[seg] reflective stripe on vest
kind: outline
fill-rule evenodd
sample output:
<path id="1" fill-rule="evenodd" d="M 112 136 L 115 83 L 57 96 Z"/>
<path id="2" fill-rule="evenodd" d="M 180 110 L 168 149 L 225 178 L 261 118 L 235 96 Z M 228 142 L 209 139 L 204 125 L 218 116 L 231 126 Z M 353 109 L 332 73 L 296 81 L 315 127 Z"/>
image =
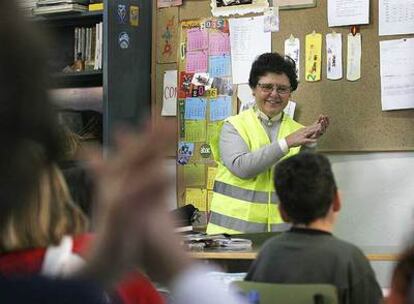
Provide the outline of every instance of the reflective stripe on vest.
<path id="1" fill-rule="evenodd" d="M 258 223 L 247 221 L 217 213 L 212 211 L 210 214 L 209 222 L 216 225 L 230 229 L 239 231 L 244 232 L 246 231 L 254 233 L 255 232 L 268 232 L 268 223 Z M 275 232 L 280 232 L 289 230 L 292 224 L 286 223 L 280 223 L 276 224 L 270 224 L 270 231 Z"/>
<path id="2" fill-rule="evenodd" d="M 278 199 L 273 184 L 273 173 L 271 167 L 258 174 L 253 178 L 245 179 L 240 178 L 227 169 L 221 161 L 219 147 L 219 138 L 217 135 L 211 143 L 218 166 L 210 209 L 212 214 L 207 228 L 207 233 L 211 234 L 218 233 L 230 233 L 277 231 L 286 227 L 281 217 L 277 207 Z M 264 128 L 253 109 L 250 109 L 230 118 L 226 120 L 233 126 L 252 152 L 262 148 L 262 147 L 271 143 L 270 139 Z M 278 134 L 277 139 L 285 138 L 290 134 L 303 127 L 285 115 L 283 115 Z M 300 147 L 289 148 L 289 152 L 283 158 L 299 153 Z M 282 226 L 278 226 L 279 222 Z"/>
<path id="3" fill-rule="evenodd" d="M 244 201 L 263 204 L 269 204 L 269 193 L 262 191 L 257 191 L 245 189 L 232 185 L 219 181 L 215 181 L 213 191 L 224 195 L 233 198 Z M 272 190 L 271 199 L 271 203 L 278 204 L 279 200 L 275 192 Z"/>

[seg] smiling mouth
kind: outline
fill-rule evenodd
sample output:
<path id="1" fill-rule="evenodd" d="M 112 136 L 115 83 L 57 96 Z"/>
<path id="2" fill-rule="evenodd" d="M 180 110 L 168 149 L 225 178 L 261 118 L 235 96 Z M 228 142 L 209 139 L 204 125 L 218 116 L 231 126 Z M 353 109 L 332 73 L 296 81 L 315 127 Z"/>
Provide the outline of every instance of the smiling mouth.
<path id="1" fill-rule="evenodd" d="M 267 100 L 266 102 L 270 103 L 271 104 L 280 104 L 283 102 L 281 101 Z"/>

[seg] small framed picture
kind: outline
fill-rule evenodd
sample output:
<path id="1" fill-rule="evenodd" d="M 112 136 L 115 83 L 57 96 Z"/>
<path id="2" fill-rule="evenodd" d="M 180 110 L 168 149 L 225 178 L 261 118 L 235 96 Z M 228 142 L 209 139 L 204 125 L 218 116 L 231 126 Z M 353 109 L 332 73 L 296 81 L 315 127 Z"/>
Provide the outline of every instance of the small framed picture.
<path id="1" fill-rule="evenodd" d="M 253 13 L 260 13 L 264 11 L 269 5 L 268 0 L 211 0 L 212 15 L 216 17 L 219 16 L 242 15 Z"/>

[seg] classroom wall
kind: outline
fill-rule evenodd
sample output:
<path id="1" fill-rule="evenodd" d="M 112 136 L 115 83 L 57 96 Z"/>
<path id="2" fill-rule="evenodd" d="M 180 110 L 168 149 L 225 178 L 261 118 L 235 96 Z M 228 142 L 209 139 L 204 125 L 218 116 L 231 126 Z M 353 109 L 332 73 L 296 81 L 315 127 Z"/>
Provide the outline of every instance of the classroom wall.
<path id="1" fill-rule="evenodd" d="M 387 152 L 385 153 L 354 153 L 328 154 L 342 197 L 342 208 L 335 231 L 336 235 L 359 246 L 368 253 L 385 254 L 399 252 L 406 242 L 409 233 L 414 231 L 414 194 L 414 152 Z M 382 287 L 389 287 L 390 275 L 394 266 L 393 262 L 371 262 Z M 175 159 L 170 159 L 166 162 L 168 166 L 168 171 L 174 175 L 175 165 Z M 176 196 L 171 194 L 169 202 L 171 209 L 176 206 Z"/>
<path id="2" fill-rule="evenodd" d="M 300 90 L 296 93 L 295 98 L 299 103 L 297 118 L 304 123 L 310 123 L 316 115 L 323 112 L 331 116 L 333 121 L 330 131 L 321 141 L 320 146 L 323 150 L 341 152 L 327 154 L 333 164 L 333 168 L 342 197 L 343 208 L 335 230 L 336 235 L 359 246 L 368 253 L 391 254 L 399 252 L 402 248 L 408 233 L 414 230 L 414 196 L 411 192 L 414 188 L 414 152 L 361 152 L 365 151 L 402 151 L 412 149 L 413 135 L 413 110 L 384 112 L 380 110 L 379 86 L 378 41 L 399 38 L 398 36 L 379 38 L 377 34 L 377 0 L 371 0 L 371 24 L 361 26 L 363 41 L 362 79 L 358 82 L 336 81 L 327 81 L 324 73 L 322 82 L 310 84 L 302 81 Z M 273 50 L 281 51 L 281 40 L 292 32 L 304 42 L 304 35 L 314 29 L 324 34 L 333 30 L 326 27 L 326 1 L 317 1 L 318 6 L 312 9 L 281 11 L 281 32 L 273 35 Z M 161 21 L 174 13 L 181 20 L 210 16 L 210 0 L 186 0 L 182 7 L 153 11 L 154 20 Z M 162 62 L 153 60 L 153 69 L 155 75 L 153 85 L 154 107 L 160 105 L 163 71 L 175 68 L 174 60 Z M 388 287 L 394 262 L 372 262 L 372 264 L 382 287 Z M 176 178 L 175 158 L 168 158 L 167 170 Z M 175 120 L 175 117 L 160 117 L 158 110 L 153 112 L 154 121 Z M 176 194 L 171 190 L 169 205 L 171 209 L 177 207 Z M 345 34 L 349 31 L 348 26 L 334 29 Z M 163 30 L 163 22 L 153 23 Z M 154 43 L 160 40 L 154 31 Z M 350 123 L 359 128 L 349 128 Z M 298 24 L 297 19 L 306 21 Z M 168 155 L 175 156 L 175 150 Z M 161 18 L 160 14 L 168 15 Z M 361 151 L 352 153 L 348 151 Z M 155 49 L 160 49 L 158 44 Z"/>
<path id="3" fill-rule="evenodd" d="M 336 236 L 358 245 L 366 252 L 380 254 L 398 253 L 403 249 L 409 238 L 414 230 L 414 197 L 412 193 L 414 186 L 414 153 L 410 152 L 393 152 L 386 153 L 332 154 L 328 156 L 332 163 L 333 169 L 342 198 L 342 208 L 335 231 Z M 382 287 L 389 287 L 390 278 L 395 262 L 373 262 L 372 264 Z"/>

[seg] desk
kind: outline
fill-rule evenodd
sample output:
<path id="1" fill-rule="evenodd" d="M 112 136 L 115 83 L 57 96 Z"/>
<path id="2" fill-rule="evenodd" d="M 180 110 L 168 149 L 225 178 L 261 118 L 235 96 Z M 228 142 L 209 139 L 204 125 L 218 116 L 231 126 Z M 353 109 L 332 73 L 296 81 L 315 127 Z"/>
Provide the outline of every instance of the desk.
<path id="1" fill-rule="evenodd" d="M 259 233 L 255 234 L 244 234 L 236 235 L 233 237 L 242 238 L 246 238 L 252 240 L 253 244 L 253 248 L 248 250 L 232 250 L 224 249 L 226 250 L 214 249 L 206 249 L 202 251 L 190 251 L 189 254 L 191 258 L 208 262 L 213 262 L 223 268 L 224 271 L 231 272 L 247 272 L 252 262 L 256 257 L 262 244 L 269 238 L 280 233 Z M 369 261 L 374 262 L 394 262 L 398 260 L 398 254 L 378 253 L 381 252 L 380 248 L 367 247 L 362 249 Z"/>
<path id="2" fill-rule="evenodd" d="M 200 252 L 195 251 L 189 253 L 191 258 L 203 260 L 254 260 L 258 254 L 258 250 L 251 249 L 253 250 L 239 251 L 231 251 L 227 250 L 225 251 L 217 251 L 219 250 L 211 251 L 198 251 Z M 398 255 L 396 254 L 365 254 L 369 261 L 398 261 Z"/>

